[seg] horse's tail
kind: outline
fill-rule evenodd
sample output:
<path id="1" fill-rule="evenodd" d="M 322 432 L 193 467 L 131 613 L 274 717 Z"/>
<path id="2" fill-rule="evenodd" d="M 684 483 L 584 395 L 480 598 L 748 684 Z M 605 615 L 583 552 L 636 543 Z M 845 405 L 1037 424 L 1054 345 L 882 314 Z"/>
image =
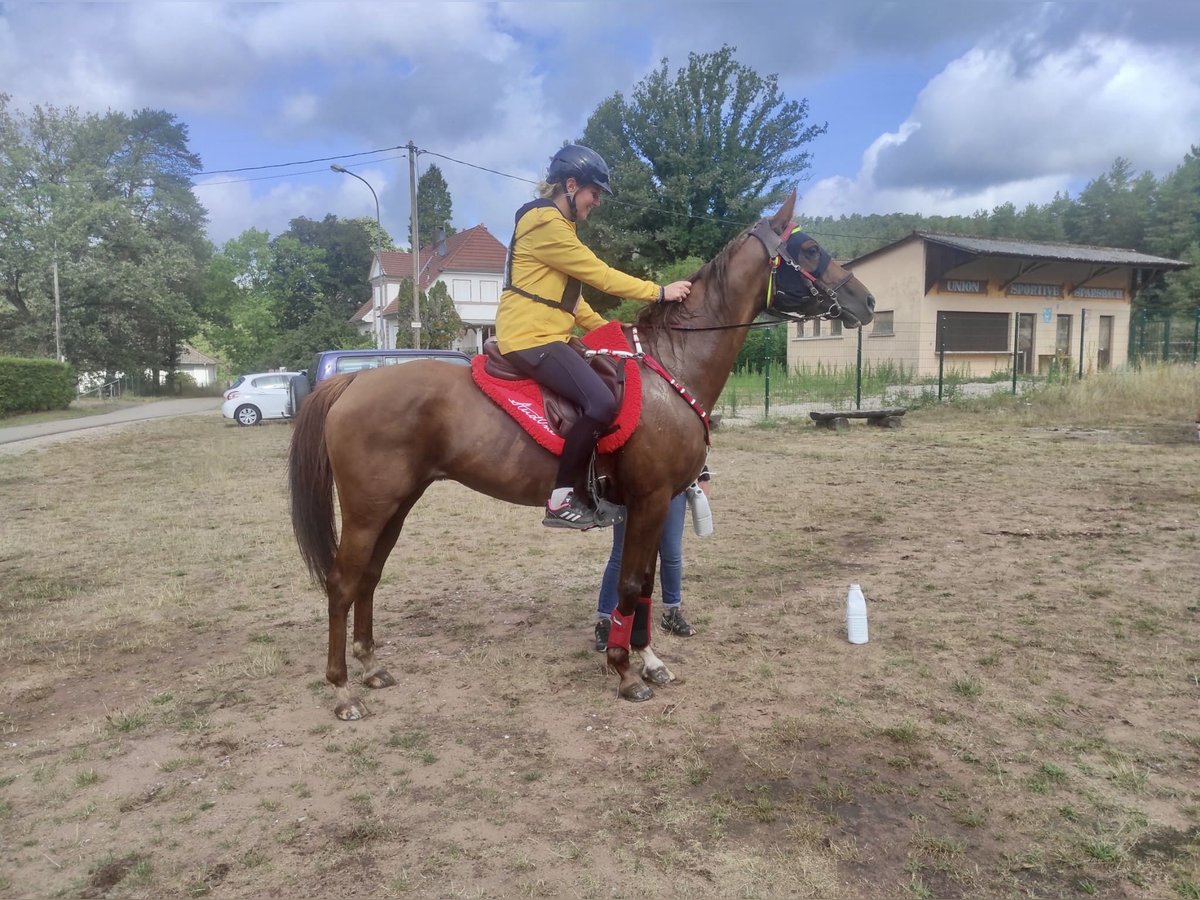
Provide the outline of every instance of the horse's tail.
<path id="1" fill-rule="evenodd" d="M 334 378 L 306 398 L 295 421 L 289 454 L 288 475 L 292 526 L 301 556 L 313 578 L 324 588 L 338 545 L 333 502 L 334 478 L 325 442 L 325 422 L 329 410 L 351 382 L 352 376 Z"/>

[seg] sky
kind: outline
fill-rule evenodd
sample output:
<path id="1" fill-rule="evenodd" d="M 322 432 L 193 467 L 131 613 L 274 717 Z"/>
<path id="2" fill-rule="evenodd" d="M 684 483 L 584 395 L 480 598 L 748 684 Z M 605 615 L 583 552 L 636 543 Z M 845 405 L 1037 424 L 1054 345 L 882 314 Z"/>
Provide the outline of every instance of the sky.
<path id="1" fill-rule="evenodd" d="M 555 148 L 579 136 L 596 105 L 616 92 L 626 95 L 665 58 L 673 74 L 689 56 L 733 45 L 738 60 L 762 75 L 775 75 L 786 99 L 808 101 L 810 124 L 827 124 L 828 132 L 808 145 L 813 163 L 798 186 L 798 217 L 899 212 L 966 215 L 1007 202 L 1045 204 L 1060 190 L 1074 195 L 1123 156 L 1138 171 L 1166 176 L 1200 140 L 1200 0 L 837 0 L 808 4 L 655 0 L 596 2 L 290 2 L 260 3 L 181 2 L 67 3 L 0 0 L 0 89 L 23 111 L 39 105 L 93 112 L 165 109 L 188 126 L 190 147 L 204 162 L 194 190 L 209 214 L 209 237 L 219 245 L 252 227 L 278 235 L 293 217 L 373 216 L 377 197 L 382 223 L 402 246 L 409 235 L 409 141 L 419 147 L 418 172 L 437 164 L 449 186 L 457 230 L 481 224 L 507 244 L 514 210 L 529 199 Z M 367 182 L 328 169 L 335 160 Z M 297 164 L 230 173 L 222 170 Z"/>

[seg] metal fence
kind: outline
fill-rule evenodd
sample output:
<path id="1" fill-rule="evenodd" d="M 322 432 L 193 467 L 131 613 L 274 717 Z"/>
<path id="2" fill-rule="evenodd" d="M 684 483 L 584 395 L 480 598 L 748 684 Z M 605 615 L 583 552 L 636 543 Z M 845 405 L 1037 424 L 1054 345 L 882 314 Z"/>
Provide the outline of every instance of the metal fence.
<path id="1" fill-rule="evenodd" d="M 1149 363 L 1190 363 L 1194 365 L 1200 360 L 1200 307 L 1190 315 L 1173 315 L 1143 311 L 1133 314 L 1130 325 L 1129 358 L 1136 364 Z"/>
<path id="2" fill-rule="evenodd" d="M 1135 313 L 1124 335 L 1124 321 L 1107 310 L 1076 309 L 1060 316 L 1049 310 L 996 312 L 940 312 L 935 322 L 898 328 L 885 319 L 863 330 L 844 330 L 832 323 L 774 326 L 752 344 L 753 355 L 742 354 L 712 413 L 732 420 L 755 421 L 775 416 L 802 417 L 813 411 L 866 410 L 918 405 L 1003 392 L 1016 394 L 1038 385 L 1081 379 L 1108 369 L 1153 362 L 1197 362 L 1200 313 L 1172 317 Z"/>

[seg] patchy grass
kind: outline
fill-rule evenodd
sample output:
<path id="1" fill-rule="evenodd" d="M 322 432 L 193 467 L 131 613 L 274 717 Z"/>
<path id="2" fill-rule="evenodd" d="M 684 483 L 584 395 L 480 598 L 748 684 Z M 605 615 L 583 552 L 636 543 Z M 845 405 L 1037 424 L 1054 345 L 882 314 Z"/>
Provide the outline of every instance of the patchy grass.
<path id="1" fill-rule="evenodd" d="M 596 585 L 609 547 L 607 534 L 545 534 L 538 515 L 437 483 L 415 509 L 385 570 L 375 611 L 376 652 L 399 686 L 363 694 L 372 716 L 355 724 L 335 720 L 325 674 L 325 599 L 308 583 L 291 540 L 283 478 L 289 427 L 234 428 L 212 415 L 173 420 L 0 459 L 0 506 L 8 515 L 0 561 L 0 661 L 6 674 L 0 721 L 0 827 L 8 836 L 0 894 L 37 883 L 47 896 L 296 896 L 349 876 L 365 895 L 566 896 L 1136 896 L 1197 898 L 1200 836 L 1197 621 L 1200 546 L 1192 526 L 1200 498 L 1190 426 L 1200 388 L 1195 373 L 1151 370 L 1007 398 L 912 410 L 899 431 L 858 428 L 839 435 L 780 419 L 761 429 L 722 428 L 714 436 L 716 534 L 702 541 L 686 535 L 685 605 L 702 630 L 689 640 L 656 634 L 656 651 L 684 679 L 639 706 L 617 701 L 601 655 L 589 649 Z M 859 581 L 867 593 L 872 641 L 857 647 L 844 641 L 844 590 Z"/>

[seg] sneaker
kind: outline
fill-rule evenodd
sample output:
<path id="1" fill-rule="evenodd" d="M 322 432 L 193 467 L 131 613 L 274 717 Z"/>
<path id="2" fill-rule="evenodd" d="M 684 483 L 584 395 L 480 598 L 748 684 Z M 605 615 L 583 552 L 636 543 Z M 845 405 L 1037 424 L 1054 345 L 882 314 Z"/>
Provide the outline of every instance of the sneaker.
<path id="1" fill-rule="evenodd" d="M 602 652 L 606 651 L 609 635 L 611 628 L 611 619 L 605 618 L 600 618 L 595 624 L 594 632 L 595 636 L 595 651 Z"/>
<path id="2" fill-rule="evenodd" d="M 546 507 L 543 525 L 549 527 L 585 530 L 597 527 L 596 513 L 593 508 L 577 498 L 573 492 L 568 497 L 567 502 L 557 509 Z"/>
<path id="3" fill-rule="evenodd" d="M 683 637 L 689 637 L 696 634 L 696 630 L 686 619 L 683 615 L 680 607 L 672 607 L 664 610 L 661 621 L 662 628 L 675 635 Z"/>

